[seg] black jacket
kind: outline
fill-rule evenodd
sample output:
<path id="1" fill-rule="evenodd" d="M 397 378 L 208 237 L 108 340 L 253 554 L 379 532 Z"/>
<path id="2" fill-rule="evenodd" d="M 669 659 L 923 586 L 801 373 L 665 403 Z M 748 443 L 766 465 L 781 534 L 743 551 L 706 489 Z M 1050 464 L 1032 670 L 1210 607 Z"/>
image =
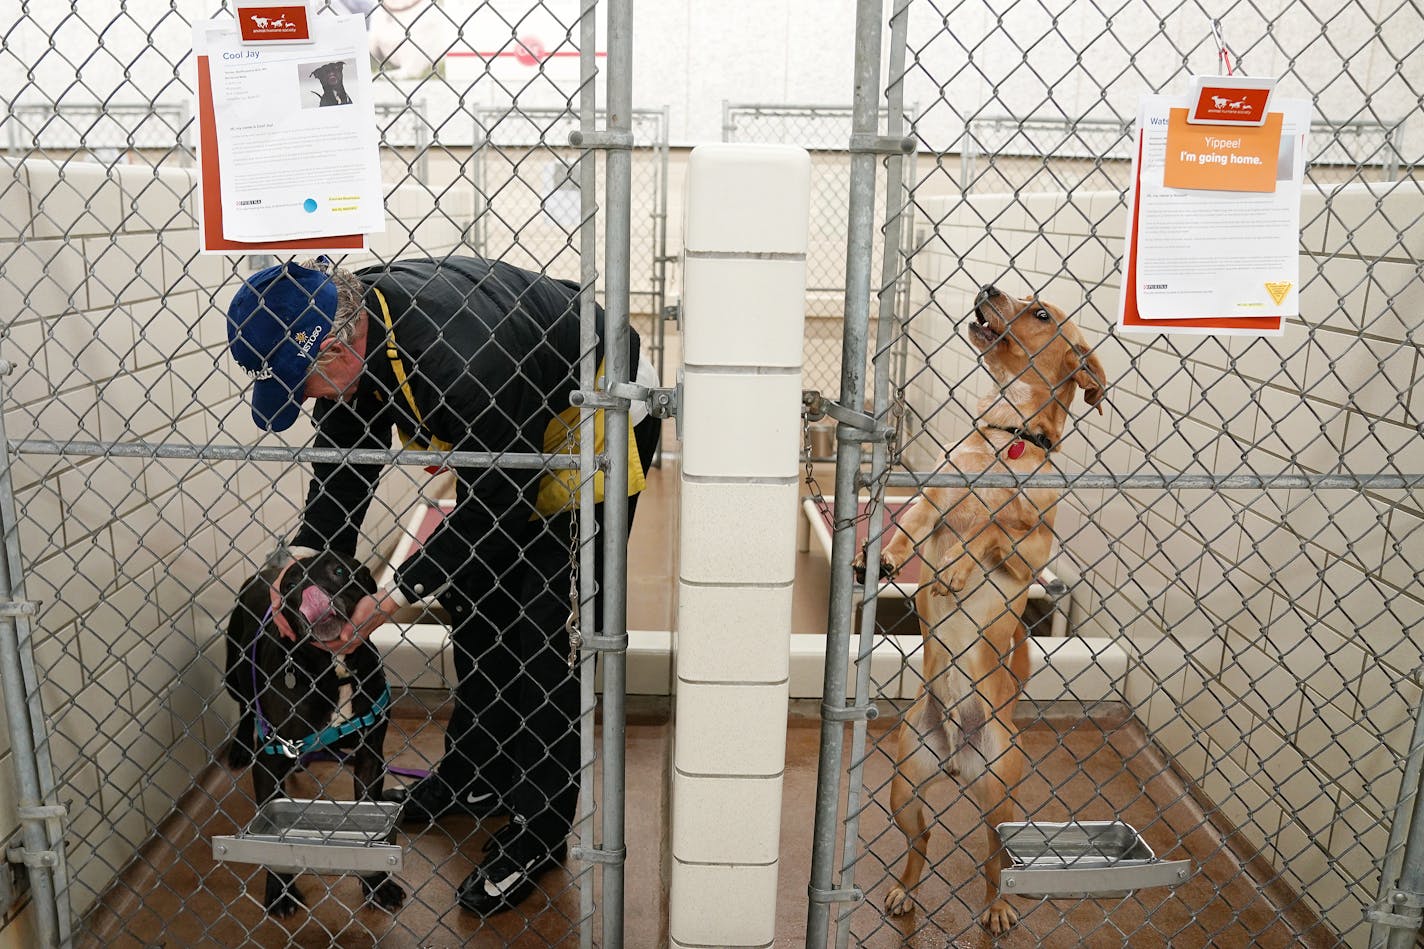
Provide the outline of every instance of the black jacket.
<path id="1" fill-rule="evenodd" d="M 548 422 L 569 407 L 569 393 L 579 387 L 579 286 L 495 261 L 453 257 L 405 260 L 356 272 L 368 288 L 366 368 L 351 401 L 319 400 L 315 409 L 317 447 L 385 449 L 392 444 L 392 427 L 420 434 L 387 355 L 387 332 L 373 287 L 384 295 L 393 322 L 396 347 L 428 434 L 468 451 L 541 452 Z M 452 579 L 474 595 L 495 585 L 500 574 L 519 559 L 519 550 L 539 525 L 530 521 L 541 470 L 533 469 L 458 469 L 456 508 L 417 553 L 398 569 L 397 584 L 411 601 L 432 595 Z M 352 553 L 381 471 L 380 465 L 315 464 L 301 527 L 292 544 Z M 629 328 L 629 376 L 637 373 L 638 335 Z M 603 358 L 603 310 L 596 308 L 597 362 Z"/>

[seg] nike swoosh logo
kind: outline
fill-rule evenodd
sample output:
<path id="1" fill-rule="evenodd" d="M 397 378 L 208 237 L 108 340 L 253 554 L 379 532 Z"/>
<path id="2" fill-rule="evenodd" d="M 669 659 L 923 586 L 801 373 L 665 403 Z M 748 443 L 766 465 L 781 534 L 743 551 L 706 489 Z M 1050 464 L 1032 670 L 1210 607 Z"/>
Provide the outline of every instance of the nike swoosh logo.
<path id="1" fill-rule="evenodd" d="M 516 871 L 497 882 L 485 880 L 483 886 L 486 894 L 492 897 L 501 897 L 507 892 L 539 862 L 537 857 L 525 863 L 522 870 Z"/>
<path id="2" fill-rule="evenodd" d="M 472 805 L 479 804 L 493 796 L 492 792 L 487 792 L 480 794 L 476 794 L 472 792 L 467 795 L 466 803 Z"/>

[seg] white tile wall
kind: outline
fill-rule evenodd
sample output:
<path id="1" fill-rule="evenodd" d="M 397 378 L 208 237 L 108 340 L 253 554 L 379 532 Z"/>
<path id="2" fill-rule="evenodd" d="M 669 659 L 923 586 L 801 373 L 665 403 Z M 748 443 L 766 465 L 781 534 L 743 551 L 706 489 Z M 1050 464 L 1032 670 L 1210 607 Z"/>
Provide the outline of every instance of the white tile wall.
<path id="1" fill-rule="evenodd" d="M 1424 234 L 1417 225 L 1424 213 L 1424 197 L 1417 190 L 1394 183 L 1368 183 L 1343 186 L 1330 195 L 1328 205 L 1329 229 L 1326 250 L 1336 246 L 1341 253 L 1352 256 L 1417 261 L 1424 256 Z"/>
<path id="2" fill-rule="evenodd" d="M 102 165 L 77 162 L 62 165 L 32 161 L 26 163 L 31 204 L 34 210 L 33 235 L 40 238 L 63 238 L 71 240 L 82 235 L 106 235 L 114 232 L 122 218 L 122 193 L 118 182 Z"/>
<path id="3" fill-rule="evenodd" d="M 197 183 L 193 170 L 181 168 L 168 168 L 121 164 L 113 168 L 122 192 L 124 214 L 122 223 L 124 231 L 141 232 L 163 231 L 171 233 L 197 229 L 194 200 Z"/>
<path id="4" fill-rule="evenodd" d="M 28 177 L 24 164 L 8 159 L 0 159 L 0 241 L 12 241 L 21 236 L 29 234 L 31 211 Z"/>
<path id="5" fill-rule="evenodd" d="M 689 480 L 685 475 L 682 485 L 682 520 L 680 534 L 680 579 L 686 584 L 717 584 L 783 587 L 789 585 L 794 576 L 794 520 L 797 515 L 797 483 L 791 480 L 781 483 L 720 483 Z"/>
<path id="6" fill-rule="evenodd" d="M 164 255 L 152 235 L 127 234 L 87 238 L 82 242 L 87 270 L 87 308 L 98 309 L 159 297 L 164 293 L 166 286 L 163 269 Z"/>
<path id="7" fill-rule="evenodd" d="M 29 240 L 7 245 L 0 260 L 0 307 L 20 320 L 43 316 L 54 316 L 71 309 L 82 309 L 88 305 L 87 272 L 80 241 Z"/>
<path id="8" fill-rule="evenodd" d="M 44 321 L 33 320 L 24 323 L 13 322 L 6 327 L 0 339 L 0 356 L 16 366 L 14 373 L 6 379 L 8 396 L 16 403 L 26 405 L 48 397 L 53 390 L 46 359 L 46 327 Z M 5 280 L 0 276 L 0 294 L 4 293 Z"/>
<path id="9" fill-rule="evenodd" d="M 685 681 L 718 682 L 734 681 L 776 683 L 787 679 L 789 658 L 786 633 L 791 623 L 791 601 L 785 584 L 762 587 L 730 587 L 683 583 L 679 589 L 678 621 L 678 677 Z"/>
<path id="10" fill-rule="evenodd" d="M 222 630 L 238 584 L 292 524 L 308 475 L 294 466 L 270 466 L 261 478 L 231 464 L 122 458 L 84 460 L 22 454 L 14 468 L 28 596 L 41 602 L 34 633 L 42 696 L 55 725 L 53 751 L 63 797 L 76 801 L 70 824 L 75 840 L 94 840 L 71 853 L 77 911 L 92 902 L 202 768 L 231 729 L 231 707 L 221 688 Z M 13 438 L 254 443 L 260 440 L 241 397 L 246 382 L 231 371 L 221 314 L 233 290 L 234 259 L 197 254 L 191 170 L 33 162 L 0 167 L 0 307 L 9 315 L 0 355 L 22 366 L 8 378 L 6 433 Z M 15 828 L 9 757 L 0 764 L 0 831 Z M 0 945 L 29 945 L 23 924 L 0 929 Z M 440 211 L 474 207 L 469 195 L 452 192 Z M 303 421 L 284 437 L 296 445 L 310 441 L 311 425 Z M 437 235 L 447 250 L 459 228 L 447 227 Z M 422 201 L 398 197 L 397 206 L 417 210 Z"/>
<path id="11" fill-rule="evenodd" d="M 694 683 L 680 680 L 678 686 L 679 699 L 675 728 L 674 763 L 680 772 L 691 775 L 754 776 L 769 777 L 782 773 L 785 756 L 785 736 L 783 727 L 754 728 L 728 727 L 730 723 L 780 723 L 785 721 L 788 696 L 787 683 L 756 685 Z"/>

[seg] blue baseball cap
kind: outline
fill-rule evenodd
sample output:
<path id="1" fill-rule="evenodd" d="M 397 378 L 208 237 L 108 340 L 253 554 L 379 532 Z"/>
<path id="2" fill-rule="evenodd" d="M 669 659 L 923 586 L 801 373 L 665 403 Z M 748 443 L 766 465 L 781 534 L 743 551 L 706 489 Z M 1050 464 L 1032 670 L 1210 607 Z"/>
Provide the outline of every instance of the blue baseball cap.
<path id="1" fill-rule="evenodd" d="M 265 269 L 247 278 L 227 309 L 229 348 L 236 362 L 253 378 L 252 413 L 257 426 L 274 431 L 286 430 L 299 416 L 306 380 L 322 344 L 329 335 L 337 310 L 337 289 L 329 274 L 290 262 Z"/>

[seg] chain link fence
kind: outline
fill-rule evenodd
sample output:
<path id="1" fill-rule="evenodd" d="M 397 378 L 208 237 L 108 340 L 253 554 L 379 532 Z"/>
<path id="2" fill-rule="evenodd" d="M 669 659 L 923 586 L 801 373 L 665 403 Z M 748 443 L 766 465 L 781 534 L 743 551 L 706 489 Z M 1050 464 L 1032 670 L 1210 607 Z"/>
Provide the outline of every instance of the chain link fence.
<path id="1" fill-rule="evenodd" d="M 7 156 L 15 160 L 34 156 L 58 163 L 81 161 L 110 165 L 117 163 L 144 164 L 154 167 L 190 167 L 193 163 L 188 131 L 191 116 L 187 104 L 103 102 L 21 102 L 11 103 L 0 125 L 0 134 Z"/>
<path id="2" fill-rule="evenodd" d="M 1219 23 L 1252 74 L 1280 76 L 1278 94 L 1311 99 L 1316 107 L 1302 207 L 1300 315 L 1276 338 L 1122 336 L 1114 332 L 1126 211 L 1127 146 L 1138 95 L 1184 91 L 1191 73 L 1214 73 L 1219 45 L 1206 12 L 1193 5 L 1107 10 L 1075 6 L 1072 21 L 1046 6 L 859 3 L 857 131 L 870 134 L 888 108 L 891 135 L 910 128 L 920 150 L 919 173 L 886 218 L 914 209 L 913 240 L 859 261 L 852 287 L 906 280 L 911 288 L 903 335 L 887 347 L 859 290 L 847 292 L 846 361 L 877 356 L 866 390 L 841 393 L 848 408 L 872 398 L 885 425 L 902 387 L 910 437 L 889 451 L 842 447 L 808 945 L 1414 946 L 1424 855 L 1411 822 L 1421 791 L 1420 11 L 1412 7 L 1234 6 Z M 1107 390 L 1100 415 L 1076 396 L 1047 452 L 994 430 L 990 396 L 1025 402 L 1023 420 L 998 423 L 1030 432 L 1045 416 L 1027 395 L 1055 369 L 1016 368 L 995 381 L 981 352 L 1001 332 L 1027 333 L 1037 310 L 982 290 L 1049 302 L 1080 330 Z M 943 583 L 943 597 L 922 586 L 915 610 L 924 637 L 877 636 L 874 599 L 852 576 L 859 485 L 872 485 L 869 556 Z M 1025 638 L 1025 568 L 1047 565 L 1072 591 L 1069 637 Z M 1109 870 L 1051 897 L 1014 895 L 1023 869 Z M 1158 860 L 1116 863 L 1128 855 L 1101 827 L 1053 831 L 1064 822 L 1126 822 Z M 850 217 L 888 193 L 869 159 L 851 166 Z M 1048 837 L 1036 847 L 985 832 L 1004 821 Z M 1050 459 L 988 479 L 984 457 Z M 1066 331 L 1053 330 L 1025 352 L 1066 346 Z M 936 527 L 910 528 L 918 498 Z M 903 344 L 910 358 L 902 373 L 885 355 Z M 981 316 L 994 298 L 1008 323 Z M 896 119 L 903 101 L 917 101 L 915 118 Z"/>
<path id="3" fill-rule="evenodd" d="M 601 921 L 608 946 L 621 934 L 621 897 L 594 905 L 595 884 L 622 894 L 622 744 L 595 747 L 594 715 L 621 736 L 620 630 L 596 621 L 595 588 L 622 590 L 626 561 L 615 555 L 597 577 L 594 550 L 625 529 L 626 502 L 610 497 L 606 524 L 594 521 L 592 439 L 574 458 L 532 436 L 479 451 L 403 451 L 378 429 L 357 448 L 318 432 L 307 415 L 281 434 L 253 429 L 247 378 L 229 357 L 225 313 L 236 292 L 274 257 L 200 255 L 189 113 L 192 15 L 158 1 L 109 9 L 26 6 L 7 12 L 0 72 L 9 82 L 0 119 L 0 355 L 9 373 L 0 379 L 0 518 L 4 529 L 0 637 L 6 719 L 3 841 L 32 864 L 33 891 L 0 884 L 0 916 L 35 945 L 590 944 Z M 395 915 L 362 908 L 365 893 L 350 876 L 301 875 L 302 908 L 286 923 L 265 914 L 263 868 L 215 860 L 212 838 L 241 833 L 259 806 L 250 769 L 229 765 L 229 746 L 248 707 L 227 694 L 229 621 L 243 587 L 302 525 L 304 504 L 353 472 L 385 471 L 345 544 L 379 577 L 427 540 L 448 505 L 472 489 L 511 499 L 509 512 L 457 569 L 491 577 L 486 589 L 448 589 L 426 608 L 408 607 L 377 634 L 393 699 L 383 754 L 390 766 L 428 770 L 441 758 L 456 685 L 472 680 L 468 647 L 451 643 L 446 624 L 469 598 L 496 619 L 479 667 L 512 667 L 504 700 L 522 720 L 497 726 L 495 709 L 477 725 L 511 770 L 498 794 L 519 820 L 469 819 L 405 830 L 404 907 Z M 611 102 L 626 101 L 629 47 L 615 38 L 596 78 L 592 13 L 532 1 L 524 12 L 477 3 L 480 15 L 533 17 L 562 34 L 580 64 L 573 79 L 547 80 L 526 99 L 515 86 L 499 120 L 462 102 L 441 66 L 414 76 L 377 75 L 386 102 L 377 106 L 389 228 L 337 263 L 375 282 L 398 260 L 485 252 L 593 292 L 607 306 L 607 336 L 627 325 L 626 248 L 593 251 L 592 232 L 631 213 L 610 183 L 629 179 L 627 158 L 600 154 L 567 146 L 567 130 L 632 132 L 593 108 L 594 81 Z M 551 817 L 572 821 L 573 856 L 561 839 L 548 841 L 558 865 L 517 908 L 488 919 L 455 909 L 456 886 L 517 830 Z M 661 161 L 639 159 L 659 181 L 640 190 L 634 289 L 642 313 L 665 291 L 666 118 L 659 133 L 636 133 L 662 145 Z M 577 343 L 558 354 L 567 377 L 523 406 L 494 395 L 491 411 L 514 431 L 567 410 L 567 392 L 632 368 L 611 353 L 605 368 Z M 577 812 L 554 800 L 526 809 L 511 802 L 531 760 L 565 764 L 558 801 L 582 789 Z M 437 63 L 462 28 L 424 3 L 420 28 L 401 20 L 405 44 Z M 344 767 L 312 761 L 286 787 L 293 797 L 353 798 Z M 582 512 L 535 519 L 530 484 L 569 470 Z M 544 356 L 493 345 L 508 365 L 500 391 L 549 375 Z M 593 311 L 574 289 L 559 325 L 584 318 L 591 339 Z M 529 723 L 552 712 L 572 720 L 553 740 Z M 496 137 L 517 122 L 544 132 L 515 146 Z M 561 676 L 530 684 L 551 651 Z M 582 630 L 585 644 L 570 668 L 568 629 Z M 617 485 L 627 462 L 614 456 L 603 475 Z M 610 688 L 594 698 L 594 653 Z M 489 130 L 471 147 L 449 128 Z M 608 763 L 595 808 L 594 762 Z M 514 635 L 524 628 L 550 641 L 534 647 Z M 614 1 L 608 16 L 623 23 L 630 10 Z M 486 58 L 481 76 L 511 66 Z M 431 476 L 424 465 L 456 467 Z"/>
<path id="4" fill-rule="evenodd" d="M 431 119 L 425 102 L 417 99 L 398 104 L 378 103 L 374 106 L 380 137 L 382 180 L 390 187 L 397 187 L 408 182 L 423 185 L 430 184 L 429 156 L 431 137 Z"/>
<path id="5" fill-rule="evenodd" d="M 798 144 L 812 153 L 812 187 L 806 273 L 807 284 L 806 343 L 803 379 L 805 387 L 833 393 L 840 388 L 841 333 L 846 289 L 846 196 L 851 170 L 851 108 L 843 105 L 750 104 L 726 102 L 723 106 L 723 142 Z M 907 284 L 896 284 L 897 314 L 905 313 Z M 874 251 L 878 257 L 884 246 L 884 234 L 878 231 L 874 237 Z M 906 214 L 900 224 L 908 236 L 914 214 Z M 907 181 L 914 175 L 914 161 L 904 163 Z M 882 110 L 879 128 L 883 131 L 885 115 Z"/>
<path id="6" fill-rule="evenodd" d="M 1063 192 L 1069 187 L 1087 191 L 1125 191 L 1130 183 L 1132 128 L 1131 120 L 1048 117 L 982 116 L 968 119 L 960 150 L 959 180 L 964 194 L 987 194 L 1009 192 Z M 1308 144 L 1308 161 L 1317 184 L 1355 180 L 1395 181 L 1404 162 L 1397 142 L 1402 128 L 1377 121 L 1316 122 Z"/>
<path id="7" fill-rule="evenodd" d="M 582 151 L 569 145 L 569 136 L 580 126 L 577 113 L 561 109 L 474 109 L 476 155 L 471 174 L 484 207 L 472 240 L 483 255 L 528 267 L 537 260 L 552 274 L 574 277 L 580 259 L 574 239 L 579 221 L 577 165 Z M 630 117 L 633 125 L 631 220 L 631 305 L 634 322 L 663 378 L 665 374 L 663 319 L 675 257 L 667 251 L 669 148 L 667 110 L 635 109 Z M 599 234 L 597 254 L 600 268 L 605 258 L 604 237 Z M 605 121 L 605 112 L 598 111 L 597 122 Z"/>

